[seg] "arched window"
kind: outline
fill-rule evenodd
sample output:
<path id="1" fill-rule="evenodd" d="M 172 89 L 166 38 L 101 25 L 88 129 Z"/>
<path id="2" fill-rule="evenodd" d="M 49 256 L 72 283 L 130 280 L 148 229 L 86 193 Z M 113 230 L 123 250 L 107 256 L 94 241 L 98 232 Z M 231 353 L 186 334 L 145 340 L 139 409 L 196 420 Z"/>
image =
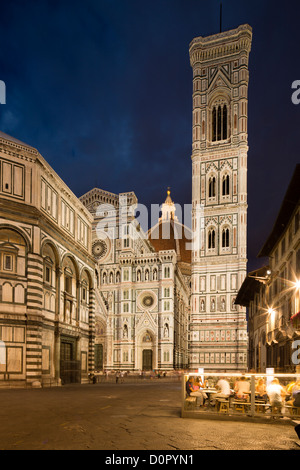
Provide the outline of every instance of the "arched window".
<path id="1" fill-rule="evenodd" d="M 209 179 L 209 198 L 212 198 L 216 196 L 216 178 L 213 176 L 212 175 Z"/>
<path id="2" fill-rule="evenodd" d="M 208 233 L 208 249 L 214 249 L 215 247 L 215 231 L 214 229 L 210 229 Z"/>
<path id="3" fill-rule="evenodd" d="M 230 229 L 226 228 L 222 230 L 222 248 L 228 248 L 229 246 L 229 230 Z"/>
<path id="4" fill-rule="evenodd" d="M 228 139 L 228 108 L 225 102 L 222 100 L 215 104 L 212 108 L 212 141 L 220 141 Z"/>
<path id="5" fill-rule="evenodd" d="M 224 174 L 222 180 L 222 196 L 228 196 L 230 192 L 229 191 L 229 183 L 230 181 L 229 176 L 228 174 Z"/>

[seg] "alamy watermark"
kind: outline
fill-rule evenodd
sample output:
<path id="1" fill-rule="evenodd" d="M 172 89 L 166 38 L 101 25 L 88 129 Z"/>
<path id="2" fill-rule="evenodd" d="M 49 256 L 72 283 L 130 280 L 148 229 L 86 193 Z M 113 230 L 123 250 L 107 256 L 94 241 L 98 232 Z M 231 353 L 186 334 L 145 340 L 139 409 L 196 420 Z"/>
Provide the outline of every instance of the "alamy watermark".
<path id="1" fill-rule="evenodd" d="M 295 340 L 297 341 L 293 341 L 292 345 L 292 349 L 295 350 L 292 354 L 291 360 L 292 358 L 292 363 L 295 365 L 299 365 L 300 363 L 300 340 Z"/>
<path id="2" fill-rule="evenodd" d="M 98 239 L 125 239 L 129 237 L 136 240 L 143 237 L 146 237 L 151 226 L 151 239 L 169 239 L 172 237 L 185 240 L 185 250 L 199 250 L 202 245 L 201 240 L 202 231 L 198 228 L 204 226 L 204 206 L 200 204 L 193 206 L 190 204 L 186 204 L 182 207 L 178 204 L 174 204 L 170 213 L 168 211 L 164 214 L 164 205 L 154 204 L 151 205 L 150 214 L 147 207 L 141 203 L 128 204 L 127 196 L 119 196 L 118 207 L 108 203 L 102 203 L 98 205 L 95 215 L 98 220 L 96 230 Z M 155 229 L 156 225 L 159 220 L 164 222 L 159 228 Z M 173 230 L 174 224 L 175 221 L 176 228 Z M 159 219 L 160 214 L 163 216 Z M 194 228 L 190 228 L 193 224 Z"/>
<path id="3" fill-rule="evenodd" d="M 6 346 L 4 342 L 2 341 L 0 341 L 0 365 L 6 365 Z"/>
<path id="4" fill-rule="evenodd" d="M 0 104 L 6 104 L 6 86 L 4 81 L 0 80 Z"/>

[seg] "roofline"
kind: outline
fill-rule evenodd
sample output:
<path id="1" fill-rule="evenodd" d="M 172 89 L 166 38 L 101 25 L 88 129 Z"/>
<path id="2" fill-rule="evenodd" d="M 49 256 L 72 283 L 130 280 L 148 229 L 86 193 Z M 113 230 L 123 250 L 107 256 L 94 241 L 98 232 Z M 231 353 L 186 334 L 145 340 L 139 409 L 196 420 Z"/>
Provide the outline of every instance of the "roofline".
<path id="1" fill-rule="evenodd" d="M 253 271 L 249 272 L 247 276 L 244 280 L 238 292 L 235 302 L 235 304 L 243 306 L 248 307 L 253 296 L 252 294 L 258 291 L 260 287 L 262 282 L 265 282 L 261 279 L 266 273 L 269 268 L 268 264 L 262 267 Z"/>

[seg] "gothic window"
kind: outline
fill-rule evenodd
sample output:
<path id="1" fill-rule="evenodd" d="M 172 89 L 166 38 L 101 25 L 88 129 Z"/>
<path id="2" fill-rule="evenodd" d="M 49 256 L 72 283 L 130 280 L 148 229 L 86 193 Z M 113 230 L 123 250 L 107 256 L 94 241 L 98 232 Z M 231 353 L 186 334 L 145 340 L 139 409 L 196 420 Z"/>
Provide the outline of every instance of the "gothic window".
<path id="1" fill-rule="evenodd" d="M 125 248 L 129 248 L 130 244 L 129 242 L 129 238 L 124 238 L 123 241 L 123 247 Z"/>
<path id="2" fill-rule="evenodd" d="M 123 311 L 124 313 L 128 313 L 129 311 L 129 304 L 128 303 L 124 303 L 123 307 Z"/>
<path id="3" fill-rule="evenodd" d="M 164 291 L 164 296 L 166 297 L 170 297 L 170 288 L 165 288 Z"/>
<path id="4" fill-rule="evenodd" d="M 211 176 L 209 179 L 209 189 L 208 194 L 209 192 L 209 198 L 212 198 L 216 196 L 216 180 L 215 176 Z"/>
<path id="5" fill-rule="evenodd" d="M 229 246 L 229 230 L 228 228 L 224 228 L 222 231 L 222 248 L 228 248 Z"/>
<path id="6" fill-rule="evenodd" d="M 228 105 L 222 100 L 212 106 L 212 142 L 226 140 L 228 137 Z"/>
<path id="7" fill-rule="evenodd" d="M 230 179 L 228 174 L 224 174 L 222 180 L 222 196 L 228 196 L 230 193 L 229 186 L 230 188 L 229 182 L 230 184 Z"/>
<path id="8" fill-rule="evenodd" d="M 215 249 L 215 231 L 214 229 L 210 229 L 208 232 L 208 249 Z"/>

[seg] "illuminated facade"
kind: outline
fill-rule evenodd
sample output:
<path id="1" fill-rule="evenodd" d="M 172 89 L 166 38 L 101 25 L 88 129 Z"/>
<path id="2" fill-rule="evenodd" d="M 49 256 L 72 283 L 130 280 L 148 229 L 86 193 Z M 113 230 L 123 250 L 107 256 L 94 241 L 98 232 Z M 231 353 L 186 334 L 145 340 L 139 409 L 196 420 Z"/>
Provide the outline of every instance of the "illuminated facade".
<path id="1" fill-rule="evenodd" d="M 249 308 L 249 367 L 262 372 L 268 367 L 275 368 L 276 372 L 287 372 L 295 370 L 296 364 L 293 358 L 293 341 L 300 341 L 300 165 L 297 165 L 286 193 L 271 233 L 260 251 L 259 257 L 268 257 L 268 265 L 255 272 L 249 273 L 240 289 L 237 299 L 237 303 Z"/>
<path id="2" fill-rule="evenodd" d="M 31 385 L 37 386 L 73 382 L 83 382 L 88 380 L 88 371 L 93 369 L 94 353 L 94 264 L 91 252 L 91 215 L 47 163 L 37 150 L 5 134 L 0 131 L 0 162 L 1 166 L 0 199 L 0 331 L 1 346 L 0 384 Z"/>
<path id="3" fill-rule="evenodd" d="M 96 188 L 83 195 L 80 199 L 93 216 L 92 250 L 96 260 L 96 281 L 95 285 L 96 315 L 96 341 L 95 369 L 134 371 L 143 370 L 160 370 L 165 371 L 188 367 L 188 315 L 190 290 L 188 281 L 190 265 L 186 257 L 186 253 L 179 250 L 174 234 L 173 218 L 162 221 L 167 224 L 166 238 L 162 238 L 160 222 L 146 235 L 133 215 L 138 202 L 134 192 L 123 193 L 118 195 Z M 171 202 L 168 207 L 175 211 Z"/>
<path id="4" fill-rule="evenodd" d="M 238 290 L 246 275 L 247 251 L 247 162 L 248 140 L 247 127 L 248 105 L 248 63 L 252 37 L 252 28 L 246 24 L 236 29 L 207 37 L 197 37 L 190 43 L 190 61 L 193 71 L 193 133 L 192 156 L 192 217 L 193 229 L 197 236 L 194 242 L 192 258 L 191 332 L 190 368 L 203 367 L 210 370 L 244 370 L 247 366 L 247 328 L 245 308 L 234 304 Z"/>

